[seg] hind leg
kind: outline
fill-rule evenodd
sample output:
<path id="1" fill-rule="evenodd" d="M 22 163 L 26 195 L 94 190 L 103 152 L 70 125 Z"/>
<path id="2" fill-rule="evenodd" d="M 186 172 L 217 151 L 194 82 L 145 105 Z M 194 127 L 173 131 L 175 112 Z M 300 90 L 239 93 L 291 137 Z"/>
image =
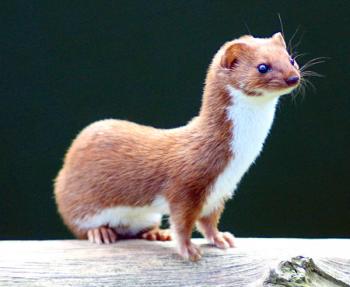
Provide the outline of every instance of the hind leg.
<path id="1" fill-rule="evenodd" d="M 108 244 L 116 242 L 118 238 L 117 233 L 111 228 L 104 226 L 102 226 L 97 228 L 88 230 L 87 235 L 89 241 L 93 243 L 102 244 Z"/>
<path id="2" fill-rule="evenodd" d="M 157 240 L 158 241 L 167 241 L 172 240 L 170 229 L 160 229 L 159 226 L 157 226 L 147 231 L 141 233 L 140 237 L 147 240 L 153 241 Z"/>

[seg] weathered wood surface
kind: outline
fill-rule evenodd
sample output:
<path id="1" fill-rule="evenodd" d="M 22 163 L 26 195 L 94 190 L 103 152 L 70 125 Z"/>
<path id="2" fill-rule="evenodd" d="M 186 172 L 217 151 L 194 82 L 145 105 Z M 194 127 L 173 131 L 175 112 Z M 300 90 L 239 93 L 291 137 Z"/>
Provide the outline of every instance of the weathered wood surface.
<path id="1" fill-rule="evenodd" d="M 195 263 L 187 262 L 178 257 L 174 251 L 172 242 L 149 242 L 141 240 L 124 240 L 112 245 L 94 245 L 84 241 L 73 240 L 55 241 L 0 241 L 0 286 L 79 286 L 125 286 L 241 286 L 350 286 L 350 239 L 309 240 L 297 239 L 267 239 L 237 238 L 237 248 L 222 251 L 207 244 L 201 239 L 194 239 L 196 243 L 202 245 L 204 256 L 201 261 Z M 312 261 L 304 258 L 296 258 L 277 267 L 279 262 L 301 255 L 312 258 Z M 302 280 L 311 282 L 306 283 Z"/>

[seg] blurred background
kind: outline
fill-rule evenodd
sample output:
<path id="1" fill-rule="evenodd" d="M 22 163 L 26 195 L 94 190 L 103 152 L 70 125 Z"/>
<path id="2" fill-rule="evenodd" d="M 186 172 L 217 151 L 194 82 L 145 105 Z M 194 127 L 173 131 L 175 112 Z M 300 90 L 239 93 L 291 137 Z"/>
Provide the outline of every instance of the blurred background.
<path id="1" fill-rule="evenodd" d="M 53 180 L 62 164 L 62 159 L 72 140 L 81 129 L 93 121 L 114 117 L 163 128 L 171 128 L 185 124 L 198 113 L 206 70 L 212 56 L 224 42 L 248 33 L 248 27 L 253 36 L 268 37 L 281 29 L 277 13 L 282 17 L 287 42 L 299 26 L 293 42 L 301 41 L 297 51 L 308 54 L 297 61 L 301 64 L 315 57 L 325 56 L 331 58 L 324 63 L 310 68 L 326 77 L 311 79 L 317 90 L 308 88 L 304 97 L 284 96 L 280 102 L 273 127 L 262 154 L 243 179 L 233 199 L 227 203 L 220 227 L 238 236 L 301 237 L 350 237 L 350 136 L 349 53 L 350 1 L 42 1 L 1 1 L 0 88 L 0 239 L 47 239 L 72 238 L 56 211 L 52 188 Z"/>

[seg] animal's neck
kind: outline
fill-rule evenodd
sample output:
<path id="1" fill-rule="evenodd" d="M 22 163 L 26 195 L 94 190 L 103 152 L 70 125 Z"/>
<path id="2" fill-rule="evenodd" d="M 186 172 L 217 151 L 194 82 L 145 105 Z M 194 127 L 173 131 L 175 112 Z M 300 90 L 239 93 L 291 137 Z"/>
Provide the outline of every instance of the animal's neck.
<path id="1" fill-rule="evenodd" d="M 231 147 L 234 154 L 235 158 L 241 157 L 244 152 L 245 161 L 249 162 L 254 161 L 260 152 L 271 127 L 274 118 L 276 106 L 278 101 L 278 97 L 253 98 L 245 95 L 240 91 L 231 87 L 227 87 L 233 103 L 227 110 L 228 114 L 228 118 L 232 121 L 233 129 L 233 136 L 231 144 Z"/>
<path id="2" fill-rule="evenodd" d="M 202 105 L 199 115 L 190 122 L 182 131 L 181 136 L 184 139 L 176 142 L 181 142 L 180 148 L 182 149 L 182 153 L 177 152 L 180 156 L 185 155 L 186 159 L 194 163 L 191 167 L 193 170 L 190 174 L 199 174 L 202 181 L 197 180 L 198 185 L 202 184 L 202 188 L 206 189 L 224 169 L 229 161 L 232 157 L 232 153 L 230 148 L 230 144 L 232 137 L 232 123 L 227 115 L 227 107 L 229 107 L 231 102 L 230 97 L 228 92 L 220 89 L 209 89 L 206 87 L 204 93 Z"/>
<path id="3" fill-rule="evenodd" d="M 233 104 L 232 99 L 230 95 L 228 90 L 222 87 L 215 83 L 207 83 L 205 87 L 203 96 L 202 100 L 202 104 L 198 118 L 201 125 L 201 129 L 207 130 L 214 135 L 218 133 L 224 132 L 226 134 L 231 132 L 232 128 L 231 123 L 227 115 L 227 109 Z"/>
<path id="4" fill-rule="evenodd" d="M 252 152 L 253 161 L 259 153 L 271 127 L 273 120 L 278 97 L 266 96 L 258 98 L 251 96 L 247 96 L 237 89 L 230 86 L 222 87 L 214 83 L 206 86 L 204 93 L 202 105 L 198 119 L 198 125 L 202 134 L 204 131 L 210 144 L 219 148 L 215 148 L 218 152 L 226 149 L 225 145 L 229 147 L 230 154 L 236 157 L 236 153 L 242 150 L 239 145 L 254 145 L 255 152 Z"/>
<path id="5" fill-rule="evenodd" d="M 278 97 L 273 95 L 255 96 L 247 96 L 242 91 L 231 86 L 220 86 L 220 84 L 214 82 L 206 85 L 204 92 L 201 109 L 199 115 L 199 121 L 204 129 L 208 129 L 215 133 L 224 129 L 230 128 L 231 131 L 239 127 L 234 127 L 234 125 L 238 125 L 238 121 L 245 118 L 258 121 L 257 122 L 251 121 L 252 128 L 255 125 L 265 125 L 270 127 L 274 118 L 275 108 L 278 101 Z M 258 122 L 260 119 L 263 123 Z"/>

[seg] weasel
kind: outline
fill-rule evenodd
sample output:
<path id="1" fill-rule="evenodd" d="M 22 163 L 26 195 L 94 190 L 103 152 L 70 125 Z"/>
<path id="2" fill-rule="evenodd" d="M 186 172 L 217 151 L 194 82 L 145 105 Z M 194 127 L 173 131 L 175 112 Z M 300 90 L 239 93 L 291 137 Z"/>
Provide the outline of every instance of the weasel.
<path id="1" fill-rule="evenodd" d="M 158 129 L 126 121 L 110 119 L 96 122 L 83 129 L 73 142 L 64 159 L 64 164 L 55 181 L 55 197 L 59 211 L 65 223 L 76 237 L 98 243 L 111 243 L 126 237 L 136 237 L 151 240 L 169 240 L 174 237 L 179 254 L 184 258 L 194 261 L 201 257 L 201 249 L 191 242 L 191 235 L 195 225 L 204 236 L 218 248 L 234 247 L 234 237 L 231 233 L 218 231 L 218 223 L 226 200 L 231 197 L 240 180 L 259 154 L 272 124 L 279 96 L 289 93 L 299 85 L 301 75 L 297 63 L 288 53 L 285 42 L 281 33 L 276 33 L 270 38 L 256 38 L 246 35 L 224 44 L 215 55 L 208 69 L 199 115 L 193 119 L 185 126 L 173 129 Z M 161 218 L 166 214 L 170 216 L 171 233 L 167 230 L 160 229 Z"/>

